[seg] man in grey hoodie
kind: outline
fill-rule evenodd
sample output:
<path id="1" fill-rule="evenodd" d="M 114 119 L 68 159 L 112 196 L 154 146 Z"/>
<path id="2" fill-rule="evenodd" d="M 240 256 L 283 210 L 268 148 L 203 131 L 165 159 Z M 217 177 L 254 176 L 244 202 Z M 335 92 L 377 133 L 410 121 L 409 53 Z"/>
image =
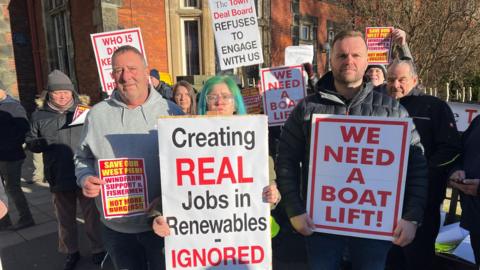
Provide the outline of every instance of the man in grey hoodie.
<path id="1" fill-rule="evenodd" d="M 93 107 L 87 117 L 84 127 L 80 145 L 76 154 L 76 172 L 78 185 L 82 187 L 85 196 L 96 198 L 97 206 L 102 214 L 103 234 L 106 248 L 112 259 L 116 269 L 164 269 L 164 259 L 162 255 L 164 240 L 153 233 L 150 220 L 147 214 L 106 219 L 102 209 L 101 186 L 107 183 L 99 177 L 98 160 L 103 159 L 132 158 L 143 158 L 144 162 L 147 188 L 149 206 L 154 199 L 160 196 L 160 177 L 158 153 L 158 141 L 156 123 L 159 116 L 184 114 L 174 103 L 163 99 L 160 94 L 148 85 L 149 71 L 142 54 L 135 48 L 127 45 L 118 48 L 112 56 L 112 73 L 116 84 L 116 88 L 109 99 L 103 101 Z"/>

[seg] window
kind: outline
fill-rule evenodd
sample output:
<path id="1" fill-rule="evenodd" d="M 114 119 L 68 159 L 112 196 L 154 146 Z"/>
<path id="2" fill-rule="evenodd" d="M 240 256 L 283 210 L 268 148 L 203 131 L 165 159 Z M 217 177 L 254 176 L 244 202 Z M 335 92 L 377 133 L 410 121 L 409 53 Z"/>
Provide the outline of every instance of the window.
<path id="1" fill-rule="evenodd" d="M 303 24 L 300 27 L 300 39 L 308 41 L 312 39 L 311 36 L 311 25 L 307 25 Z"/>
<path id="2" fill-rule="evenodd" d="M 74 81 L 73 45 L 71 38 L 71 33 L 68 9 L 68 0 L 48 0 L 45 6 L 45 18 L 46 26 L 47 44 L 49 55 L 49 64 L 50 70 L 59 69 L 70 77 Z"/>
<path id="3" fill-rule="evenodd" d="M 181 21 L 182 51 L 183 71 L 185 75 L 196 75 L 201 74 L 200 60 L 200 54 L 201 50 L 200 45 L 201 44 L 200 39 L 201 28 L 200 27 L 200 20 L 197 18 L 182 18 Z"/>
<path id="4" fill-rule="evenodd" d="M 202 0 L 182 0 L 182 8 L 200 8 L 200 1 Z"/>

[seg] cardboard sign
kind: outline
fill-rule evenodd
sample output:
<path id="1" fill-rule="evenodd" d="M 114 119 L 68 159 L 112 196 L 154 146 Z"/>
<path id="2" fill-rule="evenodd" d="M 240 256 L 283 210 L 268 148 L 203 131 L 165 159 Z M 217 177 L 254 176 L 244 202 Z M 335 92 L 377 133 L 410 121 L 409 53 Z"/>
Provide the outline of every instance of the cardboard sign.
<path id="1" fill-rule="evenodd" d="M 319 232 L 375 239 L 392 240 L 394 230 L 402 214 L 403 199 L 411 129 L 411 120 L 403 118 L 362 117 L 329 115 L 313 115 L 312 124 L 307 212 L 315 224 L 315 230 Z"/>
<path id="2" fill-rule="evenodd" d="M 166 269 L 271 269 L 270 209 L 269 204 L 262 201 L 262 190 L 268 183 L 267 119 L 265 115 L 247 116 L 176 118 L 162 118 L 158 120 L 159 147 L 163 213 L 170 228 L 171 235 L 165 238 L 165 247 Z"/>
<path id="3" fill-rule="evenodd" d="M 458 131 L 462 131 L 462 132 L 466 130 L 472 121 L 480 112 L 480 105 L 478 104 L 461 103 L 455 102 L 447 102 L 451 109 L 455 117 L 457 127 Z"/>
<path id="4" fill-rule="evenodd" d="M 215 41 L 221 70 L 224 70 L 263 63 L 263 57 L 262 48 L 255 6 L 255 2 L 250 0 L 209 0 L 209 5 L 211 12 L 213 30 L 215 34 Z"/>
<path id="5" fill-rule="evenodd" d="M 391 56 L 392 40 L 391 34 L 394 28 L 392 27 L 366 27 L 366 40 L 368 52 L 368 61 L 369 65 L 377 64 L 381 65 L 385 65 L 389 64 Z"/>
<path id="6" fill-rule="evenodd" d="M 148 191 L 144 160 L 141 158 L 137 159 L 129 158 L 121 158 L 119 159 L 102 159 L 98 161 L 99 174 L 100 178 L 106 181 L 101 190 L 103 213 L 106 219 L 124 217 L 144 214 L 148 206 Z"/>
<path id="7" fill-rule="evenodd" d="M 249 114 L 261 114 L 262 112 L 262 96 L 261 96 L 258 88 L 256 87 L 247 87 L 249 88 L 245 88 L 241 89 L 241 91 L 245 107 L 246 107 L 248 115 Z"/>
<path id="8" fill-rule="evenodd" d="M 91 39 L 94 51 L 101 84 L 103 91 L 110 95 L 115 88 L 115 83 L 112 74 L 111 57 L 117 48 L 125 45 L 129 45 L 135 47 L 143 54 L 146 59 L 142 37 L 139 27 L 129 29 L 107 32 L 91 34 Z"/>
<path id="9" fill-rule="evenodd" d="M 301 65 L 304 63 L 313 63 L 314 51 L 313 45 L 300 45 L 298 46 L 288 46 L 285 50 L 285 66 Z"/>
<path id="10" fill-rule="evenodd" d="M 298 102 L 307 96 L 303 76 L 303 67 L 299 64 L 298 66 L 270 68 L 261 69 L 261 80 L 263 92 L 264 111 L 268 116 L 269 122 L 269 126 L 275 126 L 282 125 L 287 119 L 289 115 Z"/>

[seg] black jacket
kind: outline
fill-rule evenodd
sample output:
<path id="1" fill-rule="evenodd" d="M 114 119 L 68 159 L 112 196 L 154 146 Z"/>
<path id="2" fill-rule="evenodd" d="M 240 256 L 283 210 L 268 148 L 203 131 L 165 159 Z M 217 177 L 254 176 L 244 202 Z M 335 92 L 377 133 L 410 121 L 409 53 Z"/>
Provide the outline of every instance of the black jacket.
<path id="1" fill-rule="evenodd" d="M 80 137 L 83 125 L 68 126 L 72 120 L 75 109 L 79 102 L 76 96 L 74 105 L 65 112 L 61 113 L 52 109 L 46 103 L 32 114 L 31 125 L 31 130 L 26 139 L 28 149 L 37 153 L 42 152 L 43 156 L 45 177 L 50 185 L 50 191 L 55 192 L 73 191 L 78 189 L 76 182 L 74 162 L 73 158 L 75 150 L 79 144 Z"/>
<path id="2" fill-rule="evenodd" d="M 166 83 L 162 81 L 159 81 L 159 83 L 155 89 L 159 93 L 163 96 L 162 97 L 168 100 L 173 100 L 173 91 L 171 87 Z"/>
<path id="3" fill-rule="evenodd" d="M 7 95 L 7 96 L 4 100 L 0 101 L 0 161 L 17 161 L 25 158 L 25 154 L 22 145 L 25 140 L 25 135 L 29 130 L 29 124 L 27 119 L 25 110 L 18 101 Z"/>
<path id="4" fill-rule="evenodd" d="M 480 179 L 480 173 L 480 116 L 477 116 L 471 123 L 467 130 L 462 135 L 463 154 L 459 162 L 460 166 L 465 172 L 467 179 Z M 466 195 L 461 192 L 461 203 L 462 209 L 461 226 L 466 229 L 477 234 L 480 234 L 480 186 L 476 196 Z"/>
<path id="5" fill-rule="evenodd" d="M 351 101 L 347 101 L 334 90 L 333 78 L 330 71 L 319 82 L 316 86 L 316 93 L 307 97 L 297 105 L 286 122 L 282 131 L 276 163 L 277 184 L 285 204 L 286 212 L 289 217 L 295 216 L 305 213 L 305 205 L 309 160 L 311 117 L 313 113 L 328 114 L 370 116 L 395 117 L 408 117 L 407 111 L 395 100 L 386 95 L 372 91 L 372 84 L 365 84 Z M 426 163 L 418 134 L 413 129 L 409 156 L 403 212 L 403 219 L 421 222 L 423 217 L 427 194 Z"/>
<path id="6" fill-rule="evenodd" d="M 447 103 L 433 96 L 424 95 L 422 90 L 415 87 L 408 95 L 399 99 L 401 105 L 405 107 L 414 122 L 424 148 L 428 166 L 429 190 L 428 202 L 437 207 L 444 199 L 448 175 L 461 152 L 461 143 L 460 136 L 457 130 L 453 113 Z"/>

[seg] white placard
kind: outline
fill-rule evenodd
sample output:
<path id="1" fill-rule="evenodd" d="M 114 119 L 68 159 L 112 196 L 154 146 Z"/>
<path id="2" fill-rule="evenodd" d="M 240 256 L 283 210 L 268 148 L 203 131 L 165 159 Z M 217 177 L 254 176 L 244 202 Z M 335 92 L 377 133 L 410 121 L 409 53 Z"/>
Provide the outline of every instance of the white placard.
<path id="1" fill-rule="evenodd" d="M 285 50 L 285 66 L 288 66 L 301 65 L 304 63 L 310 63 L 310 65 L 313 61 L 314 54 L 314 50 L 313 45 L 300 45 L 298 46 L 288 46 Z"/>
<path id="2" fill-rule="evenodd" d="M 319 115 L 313 114 L 312 125 L 307 212 L 314 222 L 316 231 L 320 232 L 366 238 L 386 240 L 392 240 L 394 231 L 402 212 L 405 180 L 409 149 L 411 126 L 411 119 L 402 118 L 370 117 L 329 115 Z"/>
<path id="3" fill-rule="evenodd" d="M 480 105 L 478 104 L 461 103 L 455 102 L 447 102 L 451 109 L 453 113 L 455 118 L 458 131 L 465 131 L 468 127 L 472 121 L 480 112 Z"/>
<path id="4" fill-rule="evenodd" d="M 129 29 L 121 30 L 92 34 L 91 35 L 91 39 L 95 55 L 98 70 L 102 88 L 103 91 L 110 95 L 115 88 L 115 83 L 112 75 L 111 56 L 118 47 L 125 45 L 129 45 L 135 47 L 143 54 L 145 59 L 146 59 L 140 28 L 133 28 Z"/>
<path id="5" fill-rule="evenodd" d="M 270 126 L 282 125 L 287 119 L 293 109 L 306 95 L 306 91 L 303 76 L 303 66 L 297 66 L 270 68 L 261 69 L 261 81 L 264 98 L 263 99 L 264 112 L 268 115 L 268 121 Z"/>
<path id="6" fill-rule="evenodd" d="M 221 70 L 223 70 L 263 63 L 263 59 L 262 48 L 256 13 L 255 4 L 254 0 L 209 0 L 212 19 L 212 24 L 215 35 L 216 48 Z"/>
<path id="7" fill-rule="evenodd" d="M 158 120 L 159 147 L 163 213 L 171 229 L 171 235 L 165 238 L 166 269 L 271 269 L 270 209 L 269 204 L 262 201 L 262 189 L 268 185 L 268 177 L 267 120 L 265 115 L 253 116 L 203 117 L 188 118 L 184 117 L 162 118 Z"/>

